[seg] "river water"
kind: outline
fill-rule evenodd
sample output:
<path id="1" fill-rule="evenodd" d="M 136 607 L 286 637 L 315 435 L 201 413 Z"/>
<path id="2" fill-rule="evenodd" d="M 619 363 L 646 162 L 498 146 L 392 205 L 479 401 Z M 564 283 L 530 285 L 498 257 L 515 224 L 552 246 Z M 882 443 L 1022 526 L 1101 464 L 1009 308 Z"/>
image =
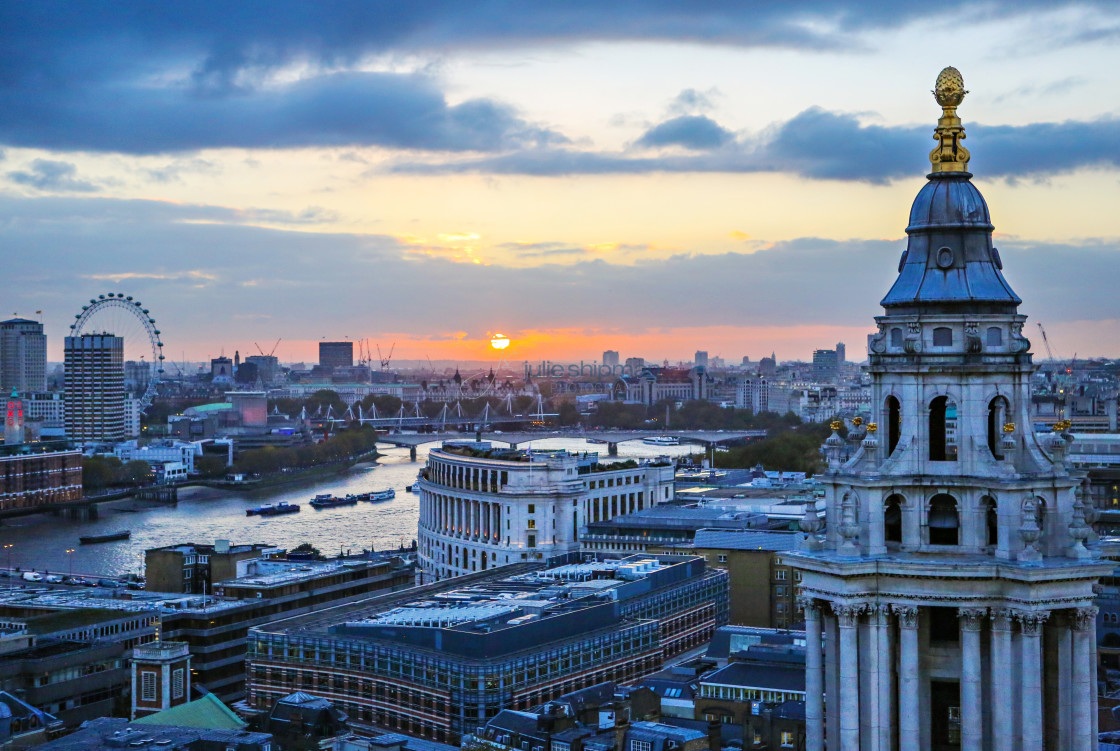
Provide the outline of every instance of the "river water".
<path id="1" fill-rule="evenodd" d="M 326 554 L 337 554 L 340 550 L 385 549 L 410 544 L 417 536 L 418 496 L 406 491 L 425 462 L 432 443 L 419 447 L 417 461 L 410 460 L 408 450 L 380 444 L 378 461 L 359 464 L 338 475 L 258 492 L 237 492 L 200 488 L 181 489 L 176 506 L 155 506 L 128 500 L 100 504 L 97 521 L 79 521 L 43 514 L 6 520 L 0 528 L 0 542 L 14 547 L 0 549 L 0 566 L 90 575 L 114 575 L 141 571 L 145 549 L 183 543 L 212 543 L 217 539 L 227 539 L 234 543 L 264 543 L 289 549 L 307 541 Z M 390 501 L 316 510 L 306 502 L 320 492 L 341 495 L 381 490 L 393 487 L 397 496 Z M 652 446 L 633 441 L 619 444 L 619 459 L 686 455 L 696 450 L 693 446 Z M 606 461 L 606 446 L 575 439 L 556 438 L 533 441 L 532 447 L 599 452 Z M 245 509 L 282 501 L 301 504 L 301 513 L 272 517 L 246 516 Z M 125 529 L 131 530 L 130 540 L 81 546 L 78 536 L 109 533 Z"/>

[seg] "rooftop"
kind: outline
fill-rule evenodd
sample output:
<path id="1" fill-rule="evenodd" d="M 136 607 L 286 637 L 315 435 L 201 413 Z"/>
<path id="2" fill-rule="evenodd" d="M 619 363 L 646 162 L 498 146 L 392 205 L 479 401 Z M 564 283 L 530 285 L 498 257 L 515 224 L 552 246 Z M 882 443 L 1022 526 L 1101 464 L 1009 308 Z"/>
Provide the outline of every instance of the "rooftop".
<path id="1" fill-rule="evenodd" d="M 114 748 L 129 749 L 178 749 L 202 739 L 225 744 L 225 748 L 240 749 L 257 747 L 271 741 L 271 734 L 249 732 L 242 730 L 203 729 L 178 726 L 144 724 L 117 718 L 102 717 L 86 722 L 74 733 L 40 746 L 43 751 L 91 751 Z"/>
<path id="2" fill-rule="evenodd" d="M 608 628 L 619 628 L 618 603 L 705 573 L 703 558 L 692 557 L 635 555 L 626 558 L 572 554 L 552 560 L 559 565 L 529 563 L 516 564 L 371 598 L 257 627 L 253 632 L 304 635 L 329 635 L 344 639 L 368 639 L 408 644 L 412 649 L 429 649 L 483 659 Z"/>
<path id="3" fill-rule="evenodd" d="M 713 548 L 733 550 L 782 551 L 790 550 L 796 547 L 798 534 L 786 531 L 731 529 L 701 529 L 696 532 L 692 544 L 694 548 Z"/>
<path id="4" fill-rule="evenodd" d="M 764 663 L 734 662 L 701 678 L 700 683 L 778 691 L 805 692 L 805 666 Z"/>
<path id="5" fill-rule="evenodd" d="M 346 561 L 271 561 L 261 560 L 248 563 L 256 571 L 234 579 L 226 580 L 217 585 L 223 589 L 243 587 L 261 588 L 284 585 L 316 578 L 342 571 L 364 569 L 387 566 L 388 562 L 382 561 L 350 560 Z"/>
<path id="6" fill-rule="evenodd" d="M 200 728 L 215 730 L 241 730 L 248 725 L 214 695 L 207 693 L 199 699 L 137 719 L 132 724 L 147 725 L 170 725 L 179 727 Z"/>
<path id="7" fill-rule="evenodd" d="M 0 615 L 0 620 L 9 622 L 18 621 L 25 624 L 28 632 L 36 636 L 44 636 L 72 630 L 83 627 L 114 621 L 123 617 L 119 611 L 111 609 L 86 607 L 81 609 L 54 612 L 28 617 L 13 617 Z M 7 604 L 0 601 L 0 605 Z"/>

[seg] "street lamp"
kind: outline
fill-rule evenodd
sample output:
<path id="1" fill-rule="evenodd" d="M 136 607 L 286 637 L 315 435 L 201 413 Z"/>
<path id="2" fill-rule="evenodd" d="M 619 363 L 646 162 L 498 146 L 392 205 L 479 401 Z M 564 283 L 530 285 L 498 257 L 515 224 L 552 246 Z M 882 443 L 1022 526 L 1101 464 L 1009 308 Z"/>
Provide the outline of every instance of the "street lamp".
<path id="1" fill-rule="evenodd" d="M 68 557 L 69 567 L 69 578 L 73 579 L 72 560 L 73 560 L 72 555 L 76 550 L 73 548 L 69 548 L 65 551 Z"/>

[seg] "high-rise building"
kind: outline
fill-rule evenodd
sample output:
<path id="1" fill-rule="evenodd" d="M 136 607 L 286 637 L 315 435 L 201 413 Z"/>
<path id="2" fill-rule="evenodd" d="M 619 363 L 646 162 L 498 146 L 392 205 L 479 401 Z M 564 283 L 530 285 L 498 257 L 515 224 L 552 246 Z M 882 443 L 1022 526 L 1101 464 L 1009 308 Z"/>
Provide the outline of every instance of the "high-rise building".
<path id="1" fill-rule="evenodd" d="M 602 365 L 614 368 L 620 364 L 620 356 L 618 351 L 608 350 L 603 352 L 602 359 Z"/>
<path id="2" fill-rule="evenodd" d="M 846 361 L 846 345 L 842 342 L 838 342 L 835 349 L 836 357 L 838 364 L 842 366 Z"/>
<path id="3" fill-rule="evenodd" d="M 6 392 L 17 391 L 21 393 L 46 390 L 46 339 L 42 324 L 36 321 L 22 318 L 15 318 L 0 322 L 0 387 Z"/>
<path id="4" fill-rule="evenodd" d="M 859 751 L 1096 749 L 1098 736 L 1095 583 L 1115 568 L 1084 545 L 1091 534 L 1078 478 L 1065 465 L 1067 438 L 1057 433 L 1038 438 L 1029 421 L 1033 365 L 1018 298 L 1002 275 L 1002 262 L 992 243 L 993 228 L 985 200 L 972 182 L 957 107 L 965 93 L 959 72 L 947 67 L 938 77 L 934 96 L 943 109 L 935 134 L 931 174 L 912 205 L 899 275 L 883 301 L 877 332 L 869 337 L 872 418 L 847 461 L 845 442 L 835 430 L 824 444 L 829 468 L 822 477 L 828 514 L 823 542 L 815 509 L 802 520 L 802 550 L 782 556 L 800 575 L 807 639 L 807 748 Z M 955 414 L 956 447 L 952 447 L 950 416 Z"/>
<path id="5" fill-rule="evenodd" d="M 127 418 L 125 400 L 123 358 L 123 338 L 109 334 L 83 334 L 65 338 L 65 421 L 68 438 L 80 442 L 118 441 L 125 439 Z"/>
<path id="6" fill-rule="evenodd" d="M 645 366 L 645 362 L 644 358 L 638 357 L 630 357 L 625 360 L 625 373 L 632 376 L 638 375 Z"/>
<path id="7" fill-rule="evenodd" d="M 319 342 L 319 364 L 326 367 L 337 368 L 349 368 L 353 366 L 353 341 L 340 341 L 336 342 Z"/>
<path id="8" fill-rule="evenodd" d="M 820 383 L 835 383 L 839 374 L 839 354 L 836 350 L 832 350 L 820 349 L 813 352 L 813 378 Z"/>
<path id="9" fill-rule="evenodd" d="M 709 356 L 707 351 L 696 351 L 694 358 L 694 365 L 698 367 L 707 367 L 709 363 Z"/>

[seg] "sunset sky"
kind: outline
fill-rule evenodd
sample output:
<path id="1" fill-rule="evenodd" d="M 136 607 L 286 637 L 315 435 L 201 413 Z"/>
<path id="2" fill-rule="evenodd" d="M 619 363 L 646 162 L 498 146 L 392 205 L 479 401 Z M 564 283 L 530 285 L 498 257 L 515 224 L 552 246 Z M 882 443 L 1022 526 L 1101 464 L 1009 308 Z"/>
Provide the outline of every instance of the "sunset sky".
<path id="1" fill-rule="evenodd" d="M 697 348 L 728 358 L 808 358 L 812 349 L 846 341 L 850 359 L 863 359 L 866 333 L 897 268 L 909 204 L 924 182 L 938 109 L 929 92 L 941 67 L 956 65 L 971 92 L 961 107 L 976 183 L 988 199 L 1008 280 L 1023 300 L 1037 354 L 1042 350 L 1034 321 L 1043 321 L 1058 356 L 1120 356 L 1120 6 L 1113 2 L 637 2 L 273 2 L 10 2 L 0 5 L 0 246 L 3 250 L 5 313 L 43 313 L 54 361 L 80 305 L 96 294 L 120 292 L 141 298 L 159 321 L 169 353 L 195 360 L 276 341 L 281 360 L 315 360 L 318 340 L 349 338 L 396 345 L 396 359 L 487 360 L 494 332 L 510 336 L 509 361 L 597 359 L 605 348 L 652 359 L 689 359 Z"/>

